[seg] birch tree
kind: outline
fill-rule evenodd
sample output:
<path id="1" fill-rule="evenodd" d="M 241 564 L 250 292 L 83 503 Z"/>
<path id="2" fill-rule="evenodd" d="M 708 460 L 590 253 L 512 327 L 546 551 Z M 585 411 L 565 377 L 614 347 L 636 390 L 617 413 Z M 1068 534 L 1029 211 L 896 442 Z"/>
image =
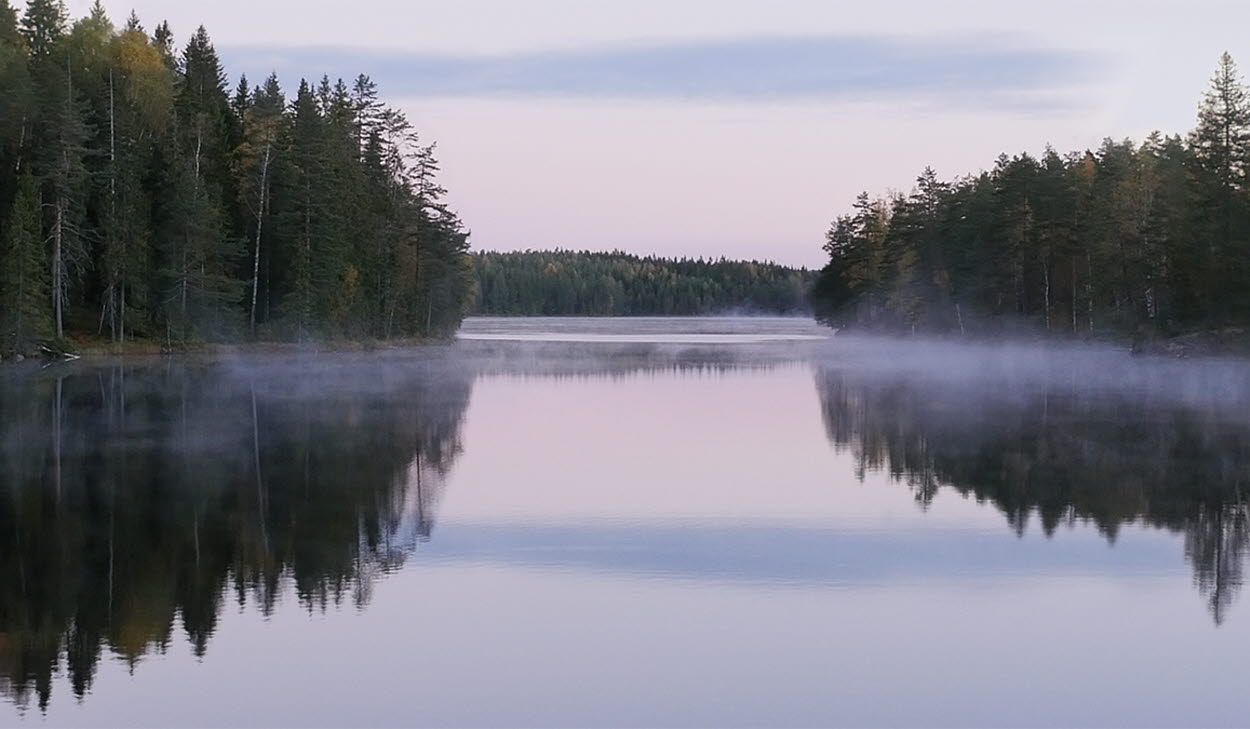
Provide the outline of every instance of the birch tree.
<path id="1" fill-rule="evenodd" d="M 271 75 L 263 88 L 256 88 L 250 103 L 243 107 L 242 127 L 243 141 L 235 151 L 235 168 L 241 202 L 249 211 L 254 223 L 250 274 L 249 325 L 254 335 L 258 322 L 258 298 L 261 280 L 261 261 L 266 219 L 269 215 L 271 204 L 270 192 L 273 182 L 273 168 L 282 131 L 285 103 L 276 75 Z"/>

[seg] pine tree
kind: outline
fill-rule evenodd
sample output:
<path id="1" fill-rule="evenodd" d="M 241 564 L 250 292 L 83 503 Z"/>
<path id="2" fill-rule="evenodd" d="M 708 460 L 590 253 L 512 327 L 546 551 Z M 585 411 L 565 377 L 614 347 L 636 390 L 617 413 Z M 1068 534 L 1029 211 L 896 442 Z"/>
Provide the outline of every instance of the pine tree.
<path id="1" fill-rule="evenodd" d="M 1202 233 L 1209 247 L 1211 264 L 1204 278 L 1210 314 L 1228 317 L 1232 298 L 1242 299 L 1237 303 L 1245 306 L 1249 248 L 1250 210 L 1245 197 L 1245 180 L 1250 152 L 1250 98 L 1231 56 L 1224 52 L 1199 110 L 1198 125 L 1190 136 L 1190 146 L 1193 151 L 1196 191 L 1202 216 L 1206 221 Z"/>
<path id="2" fill-rule="evenodd" d="M 1250 152 L 1250 99 L 1232 58 L 1227 52 L 1219 59 L 1219 65 L 1199 109 L 1198 124 L 1191 136 L 1190 143 L 1198 163 L 1217 183 L 1222 190 L 1230 191 L 1242 188 L 1246 173 L 1247 157 Z"/>

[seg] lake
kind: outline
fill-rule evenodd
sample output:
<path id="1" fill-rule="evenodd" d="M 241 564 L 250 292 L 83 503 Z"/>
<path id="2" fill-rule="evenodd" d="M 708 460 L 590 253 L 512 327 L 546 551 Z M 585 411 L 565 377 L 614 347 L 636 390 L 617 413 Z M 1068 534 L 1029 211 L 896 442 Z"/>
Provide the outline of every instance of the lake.
<path id="1" fill-rule="evenodd" d="M 1240 593 L 1250 537 L 1250 368 L 1239 362 L 1141 360 L 1111 349 L 850 339 L 800 319 L 472 320 L 452 345 L 384 352 L 136 359 L 0 367 L 0 722 L 20 726 L 1040 726 L 1235 726 L 1250 722 L 1250 599 Z"/>

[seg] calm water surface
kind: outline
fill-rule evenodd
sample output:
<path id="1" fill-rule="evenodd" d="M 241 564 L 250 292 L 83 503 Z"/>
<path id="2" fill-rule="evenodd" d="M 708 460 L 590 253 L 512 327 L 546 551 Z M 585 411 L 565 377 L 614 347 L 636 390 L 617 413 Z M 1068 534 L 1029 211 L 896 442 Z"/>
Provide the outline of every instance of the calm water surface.
<path id="1" fill-rule="evenodd" d="M 810 322 L 739 318 L 731 320 L 472 320 L 452 346 L 375 354 L 156 360 L 0 369 L 0 654 L 0 725 L 808 726 L 813 725 L 1245 725 L 1250 722 L 1250 600 L 1239 594 L 1250 535 L 1250 371 L 1242 364 L 1147 362 L 1103 350 L 931 345 L 831 337 Z"/>

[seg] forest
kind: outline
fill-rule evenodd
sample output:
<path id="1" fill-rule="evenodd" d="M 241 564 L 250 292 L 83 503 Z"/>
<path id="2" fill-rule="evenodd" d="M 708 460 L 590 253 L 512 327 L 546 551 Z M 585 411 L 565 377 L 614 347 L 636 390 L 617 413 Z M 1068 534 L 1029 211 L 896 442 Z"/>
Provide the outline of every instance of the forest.
<path id="1" fill-rule="evenodd" d="M 478 282 L 474 313 L 501 316 L 660 316 L 730 314 L 797 314 L 809 312 L 807 299 L 812 273 L 767 262 L 643 257 L 620 252 L 599 252 L 556 250 L 476 254 L 473 260 Z"/>
<path id="2" fill-rule="evenodd" d="M 381 103 L 377 86 L 364 74 L 351 82 L 303 79 L 290 97 L 274 74 L 255 86 L 243 75 L 232 89 L 207 31 L 201 26 L 179 47 L 167 22 L 148 32 L 134 13 L 119 28 L 98 1 L 86 17 L 71 22 L 61 0 L 31 0 L 22 14 L 7 0 L 0 0 L 0 354 L 21 353 L 48 341 L 70 349 L 76 341 L 99 340 L 121 344 L 141 338 L 166 344 L 244 340 L 376 339 L 442 337 L 454 332 L 472 299 L 473 279 L 466 228 L 443 201 L 434 146 L 421 139 L 402 113 Z"/>
<path id="3" fill-rule="evenodd" d="M 1152 133 L 1141 143 L 1106 139 L 1097 150 L 1061 154 L 1048 147 L 1040 159 L 1026 154 L 999 157 L 991 170 L 946 182 L 926 168 L 911 193 L 880 197 L 860 194 L 849 214 L 838 216 L 827 233 L 825 247 L 831 258 L 814 285 L 812 300 L 817 317 L 834 326 L 852 329 L 994 335 L 1008 330 L 1070 336 L 1145 339 L 1205 330 L 1237 331 L 1250 321 L 1250 99 L 1232 58 L 1224 53 L 1199 109 L 1196 128 L 1186 136 Z"/>

